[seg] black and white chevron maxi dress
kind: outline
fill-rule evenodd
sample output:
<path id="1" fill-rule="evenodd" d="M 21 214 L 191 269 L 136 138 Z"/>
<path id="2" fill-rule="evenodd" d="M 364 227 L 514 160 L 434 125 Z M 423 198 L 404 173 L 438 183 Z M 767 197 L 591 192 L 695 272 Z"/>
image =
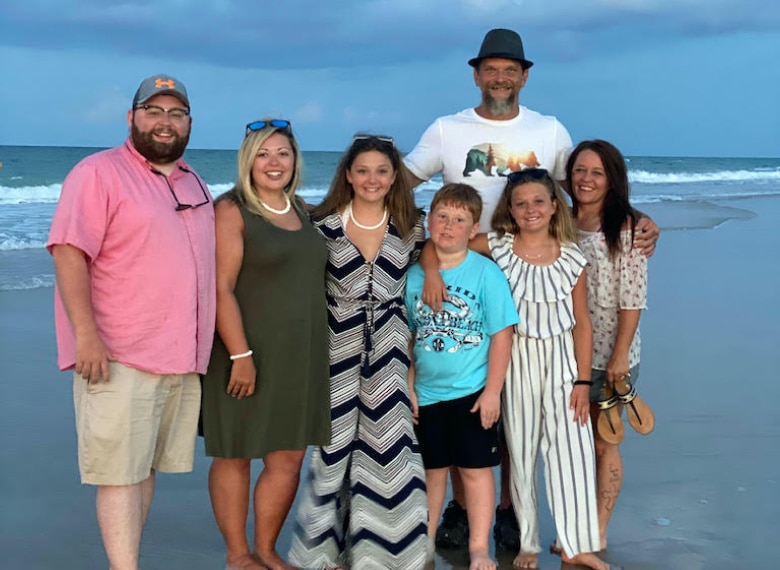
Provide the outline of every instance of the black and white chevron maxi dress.
<path id="1" fill-rule="evenodd" d="M 290 555 L 291 563 L 306 568 L 347 567 L 354 570 L 414 570 L 424 567 L 429 542 L 427 538 L 427 511 L 424 469 L 413 427 L 407 383 L 409 331 L 403 300 L 408 267 L 417 259 L 424 239 L 422 214 L 410 236 L 401 239 L 391 217 L 376 259 L 368 262 L 346 236 L 338 214 L 332 214 L 314 223 L 326 240 L 329 252 L 326 277 L 329 318 L 330 381 L 332 433 L 331 445 L 313 449 L 310 474 L 298 514 Z"/>

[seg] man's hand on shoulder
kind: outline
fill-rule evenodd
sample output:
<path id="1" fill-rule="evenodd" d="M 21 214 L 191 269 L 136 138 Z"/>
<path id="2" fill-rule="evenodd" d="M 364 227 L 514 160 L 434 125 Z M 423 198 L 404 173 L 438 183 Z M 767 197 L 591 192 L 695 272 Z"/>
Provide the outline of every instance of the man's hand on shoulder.
<path id="1" fill-rule="evenodd" d="M 641 253 L 647 257 L 652 256 L 655 250 L 657 242 L 660 236 L 660 229 L 656 223 L 650 218 L 643 214 L 637 222 L 634 234 L 634 247 L 638 249 Z"/>

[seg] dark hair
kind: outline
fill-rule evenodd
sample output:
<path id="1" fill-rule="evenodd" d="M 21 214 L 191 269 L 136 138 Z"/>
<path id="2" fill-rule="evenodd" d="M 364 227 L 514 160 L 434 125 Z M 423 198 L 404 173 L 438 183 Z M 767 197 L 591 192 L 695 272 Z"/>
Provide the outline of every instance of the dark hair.
<path id="1" fill-rule="evenodd" d="M 481 197 L 476 189 L 469 185 L 461 183 L 451 183 L 443 186 L 437 191 L 432 200 L 430 206 L 430 212 L 433 213 L 434 209 L 440 204 L 452 206 L 465 209 L 471 213 L 474 223 L 479 222 L 481 216 L 483 205 Z"/>
<path id="2" fill-rule="evenodd" d="M 491 220 L 491 228 L 501 236 L 508 232 L 515 235 L 521 232 L 511 212 L 511 202 L 514 189 L 524 184 L 537 183 L 541 185 L 546 189 L 551 200 L 556 206 L 549 224 L 549 233 L 560 243 L 576 243 L 577 239 L 576 229 L 564 195 L 559 185 L 545 169 L 527 168 L 510 174 Z"/>
<path id="3" fill-rule="evenodd" d="M 630 204 L 630 187 L 625 159 L 619 150 L 612 144 L 603 140 L 596 139 L 584 141 L 578 144 L 569 156 L 566 166 L 566 178 L 567 186 L 571 189 L 572 211 L 575 219 L 578 215 L 579 205 L 572 183 L 574 165 L 580 153 L 589 150 L 597 154 L 601 160 L 607 180 L 608 187 L 601 212 L 601 230 L 604 234 L 610 258 L 614 258 L 622 249 L 620 234 L 626 220 L 630 218 L 631 228 L 631 241 L 633 245 L 634 230 L 639 217 L 637 212 Z"/>
<path id="4" fill-rule="evenodd" d="M 405 238 L 411 233 L 415 225 L 419 212 L 415 206 L 411 174 L 405 166 L 400 153 L 391 138 L 382 136 L 357 134 L 343 156 L 332 179 L 329 190 L 322 203 L 314 208 L 313 213 L 314 217 L 322 217 L 341 210 L 353 199 L 354 191 L 346 176 L 347 172 L 360 154 L 372 151 L 380 152 L 389 159 L 396 175 L 393 183 L 385 199 L 385 204 L 401 237 Z"/>

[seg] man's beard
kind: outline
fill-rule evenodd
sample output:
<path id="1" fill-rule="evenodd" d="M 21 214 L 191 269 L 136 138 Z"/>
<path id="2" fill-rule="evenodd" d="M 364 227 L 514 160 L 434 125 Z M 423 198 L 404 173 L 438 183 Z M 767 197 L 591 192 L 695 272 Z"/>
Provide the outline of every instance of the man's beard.
<path id="1" fill-rule="evenodd" d="M 483 101 L 489 114 L 495 116 L 511 115 L 515 110 L 515 105 L 517 98 L 517 93 L 513 92 L 505 99 L 502 100 L 496 99 L 490 94 L 490 88 L 493 86 L 487 86 L 487 88 L 483 90 Z"/>
<path id="2" fill-rule="evenodd" d="M 175 131 L 169 130 L 175 137 L 169 142 L 165 143 L 154 140 L 153 134 L 155 129 L 145 132 L 141 132 L 133 122 L 131 129 L 131 138 L 133 145 L 138 152 L 152 164 L 165 164 L 174 162 L 182 156 L 185 150 L 189 140 L 189 132 L 183 136 L 178 135 Z M 157 131 L 163 131 L 159 127 Z"/>

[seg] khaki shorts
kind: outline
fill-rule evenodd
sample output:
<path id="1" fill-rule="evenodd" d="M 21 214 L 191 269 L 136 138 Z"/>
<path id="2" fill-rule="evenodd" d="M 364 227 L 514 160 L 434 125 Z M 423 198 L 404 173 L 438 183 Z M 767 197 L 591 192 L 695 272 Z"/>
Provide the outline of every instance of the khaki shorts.
<path id="1" fill-rule="evenodd" d="M 129 485 L 138 483 L 148 478 L 153 470 L 164 472 L 188 472 L 192 470 L 197 426 L 200 409 L 201 389 L 198 374 L 157 375 L 131 368 L 116 362 L 109 362 L 110 381 L 91 384 L 74 372 L 74 400 L 78 445 L 79 467 L 82 483 L 97 485 Z"/>

